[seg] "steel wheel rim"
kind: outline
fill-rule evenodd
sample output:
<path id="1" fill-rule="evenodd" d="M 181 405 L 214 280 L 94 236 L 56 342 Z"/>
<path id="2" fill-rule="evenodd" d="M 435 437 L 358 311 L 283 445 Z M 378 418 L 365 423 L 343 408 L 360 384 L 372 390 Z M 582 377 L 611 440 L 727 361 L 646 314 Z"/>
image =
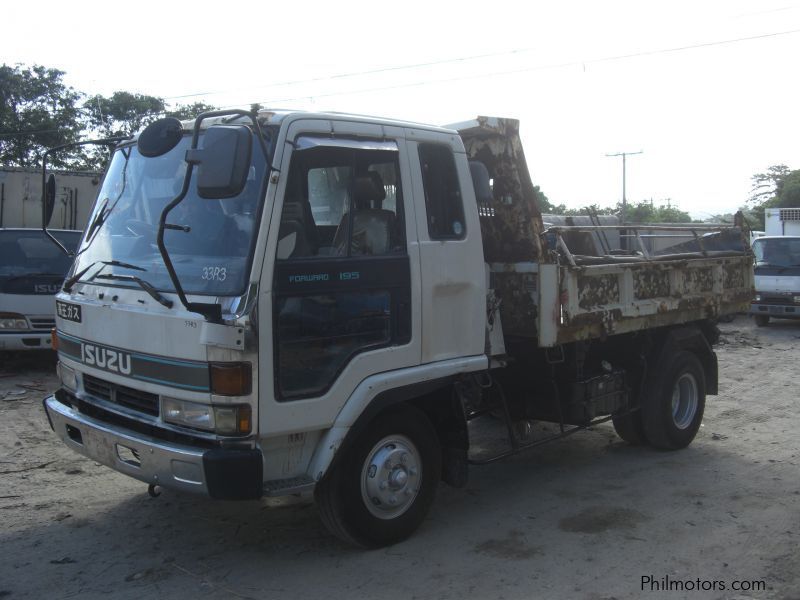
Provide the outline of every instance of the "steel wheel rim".
<path id="1" fill-rule="evenodd" d="M 695 377 L 689 373 L 684 373 L 678 378 L 673 388 L 671 404 L 673 421 L 677 428 L 683 430 L 688 428 L 695 418 L 699 401 L 699 395 L 697 382 Z"/>
<path id="2" fill-rule="evenodd" d="M 419 493 L 422 471 L 422 466 L 418 450 L 411 440 L 402 435 L 391 435 L 381 439 L 368 453 L 361 472 L 361 489 L 362 501 L 370 513 L 377 518 L 385 520 L 396 518 L 406 512 L 413 503 Z"/>

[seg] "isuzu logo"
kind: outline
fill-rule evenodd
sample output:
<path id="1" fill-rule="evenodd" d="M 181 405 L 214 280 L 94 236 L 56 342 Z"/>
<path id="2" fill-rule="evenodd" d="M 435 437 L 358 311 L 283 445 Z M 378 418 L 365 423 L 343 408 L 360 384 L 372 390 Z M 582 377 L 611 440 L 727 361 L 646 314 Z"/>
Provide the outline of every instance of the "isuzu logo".
<path id="1" fill-rule="evenodd" d="M 85 364 L 103 369 L 108 371 L 121 373 L 127 375 L 131 374 L 131 358 L 130 354 L 116 350 L 83 342 L 81 345 L 81 359 Z"/>
<path id="2" fill-rule="evenodd" d="M 50 284 L 35 284 L 34 289 L 35 293 L 40 294 L 54 294 L 58 292 L 60 288 L 60 285 Z"/>

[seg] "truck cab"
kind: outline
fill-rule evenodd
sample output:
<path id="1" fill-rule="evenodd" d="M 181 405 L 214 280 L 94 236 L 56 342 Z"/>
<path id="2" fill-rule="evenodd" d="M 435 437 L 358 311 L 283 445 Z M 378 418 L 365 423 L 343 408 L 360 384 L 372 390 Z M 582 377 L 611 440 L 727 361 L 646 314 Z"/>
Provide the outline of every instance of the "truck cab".
<path id="1" fill-rule="evenodd" d="M 752 246 L 755 257 L 755 294 L 750 311 L 758 326 L 766 326 L 772 318 L 782 318 L 795 319 L 800 318 L 800 236 L 765 236 L 754 240 Z"/>

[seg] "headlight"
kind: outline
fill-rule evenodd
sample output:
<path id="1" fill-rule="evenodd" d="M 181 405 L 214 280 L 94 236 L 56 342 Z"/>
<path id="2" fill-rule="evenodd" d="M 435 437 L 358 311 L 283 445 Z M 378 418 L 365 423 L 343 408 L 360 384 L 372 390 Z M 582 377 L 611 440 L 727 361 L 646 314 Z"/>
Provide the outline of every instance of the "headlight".
<path id="1" fill-rule="evenodd" d="M 760 294 L 755 294 L 754 299 L 754 301 L 759 302 L 760 302 L 762 298 Z"/>
<path id="2" fill-rule="evenodd" d="M 249 434 L 252 428 L 251 419 L 251 410 L 249 405 L 214 406 L 171 398 L 162 398 L 162 413 L 164 421 L 175 424 L 217 433 L 221 435 L 244 435 Z"/>
<path id="3" fill-rule="evenodd" d="M 64 387 L 74 392 L 77 390 L 77 377 L 75 371 L 59 362 L 57 365 L 57 373 Z"/>
<path id="4" fill-rule="evenodd" d="M 0 313 L 0 330 L 28 330 L 28 323 L 24 316 L 20 314 L 10 313 Z"/>
<path id="5" fill-rule="evenodd" d="M 800 296 L 794 296 L 793 299 L 794 302 L 796 303 L 800 303 Z"/>

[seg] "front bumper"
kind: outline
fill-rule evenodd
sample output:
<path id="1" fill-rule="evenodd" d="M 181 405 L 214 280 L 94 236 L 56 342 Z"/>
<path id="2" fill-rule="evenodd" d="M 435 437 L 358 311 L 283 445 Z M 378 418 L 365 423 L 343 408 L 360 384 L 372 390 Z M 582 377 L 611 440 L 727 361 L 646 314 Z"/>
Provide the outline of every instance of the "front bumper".
<path id="1" fill-rule="evenodd" d="M 0 333 L 0 351 L 40 350 L 50 350 L 52 347 L 51 336 L 50 332 L 41 332 L 32 330 L 26 332 Z"/>
<path id="2" fill-rule="evenodd" d="M 53 395 L 43 399 L 44 408 L 52 428 L 67 446 L 89 458 L 143 482 L 220 499 L 241 500 L 260 498 L 263 494 L 262 454 L 259 449 L 205 449 L 171 443 L 105 423 L 85 415 L 61 402 Z"/>
<path id="3" fill-rule="evenodd" d="M 800 305 L 788 304 L 777 304 L 755 303 L 751 303 L 750 314 L 757 315 L 762 315 L 779 318 L 793 318 L 800 319 Z"/>

